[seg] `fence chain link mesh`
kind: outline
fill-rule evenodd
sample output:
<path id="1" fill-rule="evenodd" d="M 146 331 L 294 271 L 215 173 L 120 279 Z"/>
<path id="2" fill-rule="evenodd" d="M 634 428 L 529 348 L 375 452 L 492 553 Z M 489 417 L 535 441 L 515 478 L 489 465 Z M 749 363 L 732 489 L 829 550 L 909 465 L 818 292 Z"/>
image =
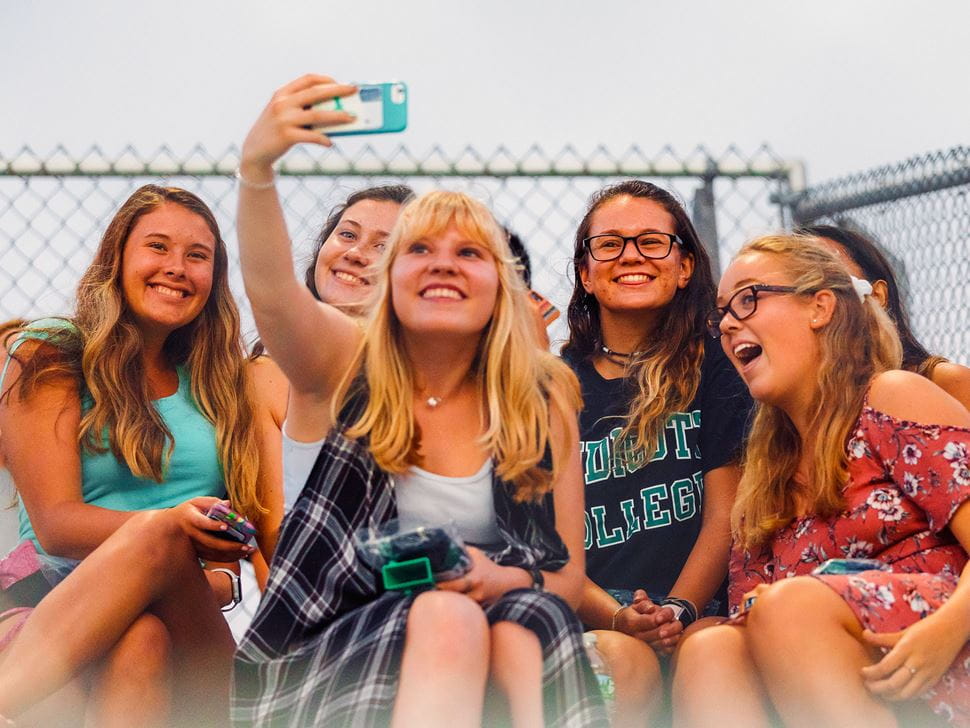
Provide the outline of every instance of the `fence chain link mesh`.
<path id="1" fill-rule="evenodd" d="M 779 229 L 785 222 L 784 208 L 771 200 L 790 197 L 787 163 L 765 146 L 747 155 L 733 147 L 716 156 L 701 146 L 684 156 L 667 147 L 651 155 L 635 146 L 617 154 L 601 146 L 584 156 L 571 146 L 550 154 L 537 145 L 516 156 L 503 146 L 486 155 L 470 146 L 451 154 L 437 146 L 421 156 L 402 146 L 388 153 L 366 144 L 358 153 L 295 149 L 280 164 L 278 188 L 294 245 L 296 264 L 302 271 L 314 238 L 332 208 L 353 191 L 369 185 L 405 182 L 419 193 L 437 187 L 466 191 L 488 204 L 499 220 L 523 239 L 532 259 L 533 286 L 563 310 L 571 293 L 569 266 L 573 234 L 591 194 L 605 185 L 630 177 L 652 180 L 676 193 L 698 220 L 705 243 L 725 262 L 749 236 Z M 111 157 L 96 147 L 78 156 L 61 147 L 43 156 L 28 148 L 0 159 L 0 318 L 27 317 L 70 312 L 76 283 L 90 261 L 109 218 L 136 187 L 149 182 L 179 186 L 195 192 L 212 207 L 230 249 L 232 287 L 243 313 L 244 331 L 252 335 L 252 320 L 242 288 L 235 242 L 236 183 L 232 176 L 240 155 L 235 147 L 215 156 L 200 146 L 180 155 L 165 146 L 146 156 L 131 147 Z M 562 318 L 551 332 L 554 341 L 565 336 Z"/>
<path id="2" fill-rule="evenodd" d="M 822 223 L 851 227 L 876 239 L 887 253 L 900 281 L 900 290 L 915 334 L 929 351 L 966 365 L 970 363 L 970 206 L 970 147 L 957 147 L 950 150 L 916 157 L 903 162 L 834 180 L 789 197 L 794 221 L 801 224 Z"/>

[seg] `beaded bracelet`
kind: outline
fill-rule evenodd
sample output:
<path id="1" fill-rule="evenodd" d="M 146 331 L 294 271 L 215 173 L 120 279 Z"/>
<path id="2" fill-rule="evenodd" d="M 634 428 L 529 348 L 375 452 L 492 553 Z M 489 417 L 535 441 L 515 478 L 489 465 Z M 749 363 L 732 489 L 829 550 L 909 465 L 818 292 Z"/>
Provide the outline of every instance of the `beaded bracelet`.
<path id="1" fill-rule="evenodd" d="M 626 608 L 627 605 L 620 605 L 614 612 L 612 616 L 611 623 L 611 630 L 616 631 L 616 621 L 619 614 L 622 610 Z"/>
<path id="2" fill-rule="evenodd" d="M 241 168 L 237 168 L 234 174 L 235 177 L 242 186 L 255 190 L 267 190 L 273 188 L 276 181 L 275 172 L 273 177 L 269 182 L 259 183 L 248 180 L 242 175 Z"/>

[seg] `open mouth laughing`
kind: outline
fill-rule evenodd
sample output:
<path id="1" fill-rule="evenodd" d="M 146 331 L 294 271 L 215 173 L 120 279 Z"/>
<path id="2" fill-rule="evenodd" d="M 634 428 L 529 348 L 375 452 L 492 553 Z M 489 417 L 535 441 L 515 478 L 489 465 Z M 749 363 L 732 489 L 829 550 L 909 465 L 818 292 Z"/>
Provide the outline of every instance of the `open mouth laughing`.
<path id="1" fill-rule="evenodd" d="M 743 342 L 738 344 L 733 348 L 733 352 L 736 358 L 740 361 L 743 366 L 747 366 L 761 355 L 763 351 L 761 346 L 750 342 Z"/>

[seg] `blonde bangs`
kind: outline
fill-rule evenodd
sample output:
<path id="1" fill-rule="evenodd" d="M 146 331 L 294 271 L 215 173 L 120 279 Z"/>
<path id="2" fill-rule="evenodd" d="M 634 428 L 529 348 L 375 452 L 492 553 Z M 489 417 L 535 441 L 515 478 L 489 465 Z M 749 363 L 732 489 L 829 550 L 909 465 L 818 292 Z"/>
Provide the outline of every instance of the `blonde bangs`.
<path id="1" fill-rule="evenodd" d="M 579 384 L 567 366 L 539 347 L 525 284 L 519 273 L 519 264 L 510 251 L 505 233 L 483 204 L 461 193 L 434 190 L 406 205 L 388 241 L 390 250 L 380 265 L 374 303 L 355 366 L 350 368 L 330 405 L 335 422 L 343 405 L 354 395 L 352 387 L 360 365 L 369 396 L 362 415 L 344 433 L 351 438 L 365 438 L 378 466 L 395 474 L 420 463 L 417 429 L 413 410 L 414 385 L 412 368 L 403 351 L 399 323 L 393 311 L 388 272 L 404 246 L 421 239 L 438 235 L 453 226 L 469 239 L 485 246 L 494 257 L 500 285 L 492 317 L 482 335 L 472 373 L 482 393 L 482 445 L 494 458 L 498 476 L 516 485 L 516 499 L 529 500 L 537 498 L 551 487 L 568 452 L 568 444 L 550 435 L 550 422 L 575 417 L 580 405 Z M 553 454 L 551 470 L 541 467 L 548 446 Z"/>

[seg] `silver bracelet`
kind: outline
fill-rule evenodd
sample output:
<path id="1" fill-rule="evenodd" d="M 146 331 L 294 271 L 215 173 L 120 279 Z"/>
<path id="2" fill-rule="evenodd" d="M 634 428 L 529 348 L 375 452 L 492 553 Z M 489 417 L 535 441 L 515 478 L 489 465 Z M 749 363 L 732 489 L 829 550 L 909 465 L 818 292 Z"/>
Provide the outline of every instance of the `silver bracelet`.
<path id="1" fill-rule="evenodd" d="M 259 183 L 248 180 L 242 175 L 241 168 L 237 168 L 234 174 L 235 177 L 242 186 L 255 190 L 267 190 L 275 187 L 276 180 L 274 171 L 273 177 L 269 182 Z"/>

